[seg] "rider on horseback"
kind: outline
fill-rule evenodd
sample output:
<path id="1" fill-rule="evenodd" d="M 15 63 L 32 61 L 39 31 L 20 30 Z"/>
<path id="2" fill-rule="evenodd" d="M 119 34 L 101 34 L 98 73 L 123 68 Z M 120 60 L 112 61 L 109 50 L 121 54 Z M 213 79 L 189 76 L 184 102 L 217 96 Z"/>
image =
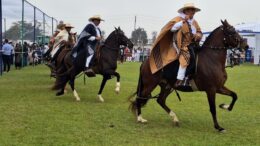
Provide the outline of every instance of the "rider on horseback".
<path id="1" fill-rule="evenodd" d="M 51 63 L 50 63 L 52 68 L 55 67 L 55 62 L 58 56 L 61 51 L 61 48 L 65 46 L 67 44 L 69 37 L 71 29 L 75 27 L 72 26 L 68 23 L 64 25 L 61 25 L 61 29 L 59 33 L 57 35 L 54 40 L 54 44 L 51 52 Z"/>
<path id="2" fill-rule="evenodd" d="M 92 68 L 91 67 L 91 63 L 90 63 L 93 56 L 96 51 L 96 48 L 102 39 L 101 32 L 100 28 L 98 27 L 101 21 L 105 21 L 98 15 L 96 15 L 89 18 L 89 22 L 81 33 L 78 40 L 75 45 L 72 51 L 72 57 L 73 59 L 76 58 L 77 54 L 81 48 L 86 49 L 87 51 L 87 55 L 86 59 L 85 70 L 84 72 L 87 74 L 91 74 L 91 76 L 94 76 L 95 74 Z"/>
<path id="3" fill-rule="evenodd" d="M 200 28 L 197 22 L 193 17 L 196 12 L 200 11 L 200 9 L 195 7 L 193 3 L 189 3 L 184 5 L 185 6 L 178 10 L 179 15 L 168 22 L 162 29 L 154 44 L 153 45 L 150 60 L 150 67 L 153 74 L 160 70 L 168 64 L 178 59 L 180 63 L 175 86 L 177 88 L 181 86 L 185 86 L 186 78 L 184 80 L 186 69 L 189 64 L 190 60 L 190 55 L 188 47 L 193 41 L 200 41 L 202 37 L 202 33 Z"/>
<path id="4" fill-rule="evenodd" d="M 193 18 L 196 12 L 200 11 L 200 9 L 195 7 L 193 4 L 185 4 L 184 7 L 178 10 L 179 14 L 180 14 L 179 17 L 181 17 L 181 20 L 175 23 L 171 29 L 171 31 L 175 33 L 176 39 L 174 43 L 176 44 L 176 49 L 180 48 L 179 60 L 180 64 L 177 76 L 177 80 L 175 85 L 176 87 L 184 85 L 184 82 L 188 83 L 185 81 L 183 82 L 185 75 L 186 69 L 189 64 L 190 60 L 190 54 L 188 48 L 188 47 L 193 40 L 196 41 L 200 41 L 202 37 L 202 33 L 200 28 L 198 24 L 194 18 Z"/>

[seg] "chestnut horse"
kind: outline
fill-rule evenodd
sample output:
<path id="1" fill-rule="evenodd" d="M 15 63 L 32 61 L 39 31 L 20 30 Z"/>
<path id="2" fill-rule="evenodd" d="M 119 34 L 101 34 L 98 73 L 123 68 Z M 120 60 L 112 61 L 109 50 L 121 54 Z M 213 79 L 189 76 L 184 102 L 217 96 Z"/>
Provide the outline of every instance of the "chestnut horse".
<path id="1" fill-rule="evenodd" d="M 219 131 L 225 131 L 218 123 L 216 113 L 216 108 L 215 101 L 216 93 L 227 95 L 232 97 L 232 101 L 230 105 L 222 104 L 219 106 L 222 108 L 231 111 L 237 99 L 237 94 L 233 91 L 229 90 L 225 85 L 227 78 L 227 74 L 225 69 L 226 55 L 227 49 L 234 48 L 239 48 L 248 47 L 246 43 L 240 35 L 238 34 L 233 26 L 229 25 L 225 19 L 224 23 L 222 20 L 222 25 L 217 28 L 211 33 L 202 46 L 199 51 L 197 55 L 197 65 L 196 70 L 193 76 L 194 81 L 199 91 L 205 91 L 207 95 L 210 111 L 212 115 L 214 123 L 214 127 Z M 138 85 L 136 93 L 135 93 L 129 97 L 129 100 L 137 95 L 134 101 L 131 101 L 130 108 L 135 113 L 137 117 L 137 121 L 143 123 L 148 121 L 141 116 L 141 108 L 146 104 L 149 99 L 153 98 L 157 98 L 158 103 L 170 116 L 173 120 L 174 124 L 178 126 L 179 125 L 179 121 L 176 115 L 165 103 L 167 96 L 174 90 L 174 84 L 176 81 L 179 61 L 175 61 L 166 66 L 161 70 L 152 75 L 151 70 L 149 64 L 149 60 L 147 60 L 140 66 L 140 73 Z M 158 84 L 161 89 L 160 93 L 156 96 L 152 98 L 151 92 L 155 89 Z"/>

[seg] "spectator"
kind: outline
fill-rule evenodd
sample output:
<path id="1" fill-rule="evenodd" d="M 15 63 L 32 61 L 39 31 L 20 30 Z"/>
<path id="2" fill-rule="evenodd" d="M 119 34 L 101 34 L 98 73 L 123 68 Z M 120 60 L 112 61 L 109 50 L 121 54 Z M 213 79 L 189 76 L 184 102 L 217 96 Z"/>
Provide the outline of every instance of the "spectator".
<path id="1" fill-rule="evenodd" d="M 14 50 L 13 46 L 8 43 L 8 39 L 5 39 L 4 43 L 5 42 L 2 48 L 3 52 L 3 57 L 4 71 L 9 72 L 10 70 L 11 57 L 12 53 Z"/>

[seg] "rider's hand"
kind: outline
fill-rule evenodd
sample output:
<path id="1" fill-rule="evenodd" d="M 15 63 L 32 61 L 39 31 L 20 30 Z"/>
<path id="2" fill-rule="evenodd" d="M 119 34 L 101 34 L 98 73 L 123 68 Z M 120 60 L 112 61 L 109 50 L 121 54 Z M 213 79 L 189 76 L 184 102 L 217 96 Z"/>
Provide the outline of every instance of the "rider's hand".
<path id="1" fill-rule="evenodd" d="M 194 36 L 195 41 L 200 41 L 202 38 L 202 34 L 200 33 L 196 33 Z"/>
<path id="2" fill-rule="evenodd" d="M 99 41 L 103 38 L 100 37 L 98 35 L 95 39 Z"/>

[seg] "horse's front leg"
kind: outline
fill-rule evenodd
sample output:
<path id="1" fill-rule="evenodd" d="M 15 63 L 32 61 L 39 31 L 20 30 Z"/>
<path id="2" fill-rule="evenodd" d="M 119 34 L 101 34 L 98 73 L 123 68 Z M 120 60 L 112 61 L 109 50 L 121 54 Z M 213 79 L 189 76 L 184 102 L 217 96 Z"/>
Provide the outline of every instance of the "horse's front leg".
<path id="1" fill-rule="evenodd" d="M 225 109 L 231 111 L 232 110 L 235 103 L 237 99 L 237 94 L 234 92 L 230 90 L 224 86 L 225 87 L 223 87 L 218 90 L 217 89 L 217 93 L 230 96 L 232 97 L 232 101 L 230 105 L 224 104 L 219 105 L 220 108 Z"/>
<path id="2" fill-rule="evenodd" d="M 209 105 L 210 107 L 210 112 L 211 112 L 214 124 L 214 127 L 220 132 L 224 132 L 225 130 L 225 129 L 219 126 L 217 119 L 216 112 L 216 108 L 215 101 L 216 91 L 214 90 L 208 90 L 210 91 L 206 91 Z"/>
<path id="3" fill-rule="evenodd" d="M 117 80 L 116 85 L 115 92 L 118 94 L 120 90 L 120 74 L 116 72 L 114 72 L 115 77 L 116 75 Z"/>
<path id="4" fill-rule="evenodd" d="M 73 94 L 76 99 L 76 101 L 80 101 L 80 98 L 76 90 L 75 89 L 75 77 L 73 78 L 71 78 L 69 82 L 70 85 L 73 92 Z"/>
<path id="5" fill-rule="evenodd" d="M 105 75 L 103 75 L 103 77 L 99 91 L 97 97 L 99 101 L 104 102 L 104 100 L 101 94 L 102 94 L 102 92 L 106 83 L 108 79 L 109 78 Z"/>

